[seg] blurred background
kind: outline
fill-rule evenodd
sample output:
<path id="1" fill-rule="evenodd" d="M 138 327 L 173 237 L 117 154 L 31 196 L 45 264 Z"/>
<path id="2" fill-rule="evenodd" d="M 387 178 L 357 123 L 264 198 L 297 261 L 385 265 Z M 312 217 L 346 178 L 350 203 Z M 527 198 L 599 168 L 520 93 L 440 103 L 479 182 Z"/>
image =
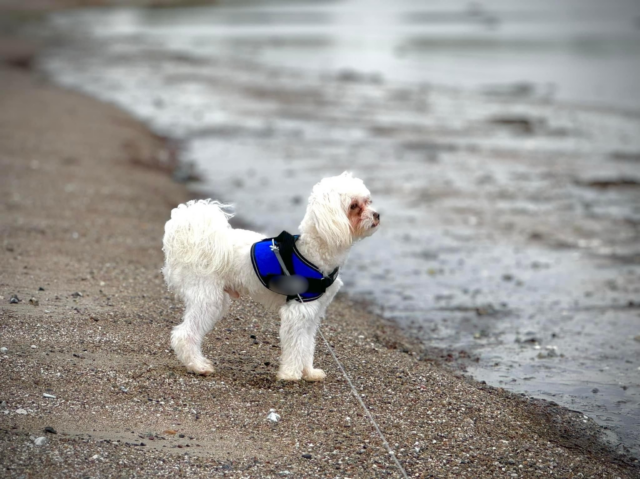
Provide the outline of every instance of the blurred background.
<path id="1" fill-rule="evenodd" d="M 493 385 L 553 401 L 582 412 L 606 426 L 614 446 L 639 454 L 640 442 L 640 2 L 636 0 L 445 1 L 411 0 L 226 1 L 195 5 L 178 2 L 59 2 L 63 6 L 85 7 L 56 11 L 30 27 L 30 34 L 49 46 L 38 58 L 36 68 L 56 82 L 120 106 L 146 122 L 155 131 L 176 142 L 183 165 L 174 173 L 197 193 L 235 204 L 239 219 L 271 237 L 284 229 L 294 232 L 304 212 L 309 191 L 320 178 L 349 169 L 366 182 L 384 219 L 381 231 L 356 247 L 344 272 L 345 291 L 425 343 L 426 357 L 439 359 Z M 29 2 L 35 12 L 55 2 Z"/>

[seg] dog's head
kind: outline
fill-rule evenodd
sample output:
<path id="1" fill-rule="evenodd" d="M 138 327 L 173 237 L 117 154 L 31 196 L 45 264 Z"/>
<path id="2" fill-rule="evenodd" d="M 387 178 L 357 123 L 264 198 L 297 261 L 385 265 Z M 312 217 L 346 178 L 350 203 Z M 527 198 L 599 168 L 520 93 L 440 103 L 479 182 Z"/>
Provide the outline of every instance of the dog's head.
<path id="1" fill-rule="evenodd" d="M 306 214 L 300 227 L 300 231 L 304 233 L 314 230 L 328 245 L 339 248 L 349 246 L 356 240 L 372 235 L 380 225 L 380 216 L 372 206 L 371 195 L 361 179 L 356 178 L 349 172 L 345 172 L 338 176 L 325 178 L 315 185 L 310 196 Z"/>

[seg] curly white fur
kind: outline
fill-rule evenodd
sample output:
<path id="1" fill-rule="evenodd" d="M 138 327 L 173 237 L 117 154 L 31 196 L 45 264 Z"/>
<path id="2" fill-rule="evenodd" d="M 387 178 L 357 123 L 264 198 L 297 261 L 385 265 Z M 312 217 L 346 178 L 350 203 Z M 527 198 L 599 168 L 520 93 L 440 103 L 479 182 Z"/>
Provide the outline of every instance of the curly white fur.
<path id="1" fill-rule="evenodd" d="M 286 302 L 286 297 L 272 292 L 264 287 L 253 270 L 250 255 L 251 245 L 266 236 L 255 232 L 231 228 L 227 220 L 231 215 L 223 210 L 227 206 L 213 200 L 200 200 L 181 205 L 172 211 L 170 220 L 166 223 L 163 245 L 166 260 L 163 272 L 167 285 L 185 301 L 184 321 L 173 329 L 171 343 L 180 361 L 193 373 L 208 374 L 213 372 L 212 363 L 202 355 L 201 344 L 204 337 L 225 314 L 231 299 L 246 295 L 270 309 L 279 310 L 281 321 L 280 335 L 282 355 L 277 379 L 315 381 L 325 379 L 324 371 L 313 367 L 316 332 L 327 307 L 343 283 L 338 278 L 320 299 L 308 303 Z M 313 187 L 306 213 L 300 225 L 300 237 L 297 243 L 298 250 L 326 274 L 343 265 L 354 241 L 371 235 L 379 225 L 379 216 L 371 206 L 370 194 L 362 181 L 346 172 L 339 176 L 324 179 Z"/>

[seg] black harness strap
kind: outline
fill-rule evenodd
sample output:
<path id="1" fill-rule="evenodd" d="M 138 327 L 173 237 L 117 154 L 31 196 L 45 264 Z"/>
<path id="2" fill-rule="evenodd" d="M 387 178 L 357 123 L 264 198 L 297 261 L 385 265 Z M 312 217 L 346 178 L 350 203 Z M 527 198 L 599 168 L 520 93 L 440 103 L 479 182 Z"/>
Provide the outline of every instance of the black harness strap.
<path id="1" fill-rule="evenodd" d="M 320 279 L 311 278 L 307 278 L 309 285 L 308 292 L 317 293 L 322 293 L 326 291 L 335 281 L 337 274 L 338 270 L 336 269 L 327 277 Z"/>
<path id="2" fill-rule="evenodd" d="M 286 231 L 282 231 L 278 236 L 274 238 L 275 241 L 280 251 L 280 255 L 287 269 L 290 274 L 294 274 L 293 260 L 292 259 L 295 241 L 295 237 Z"/>

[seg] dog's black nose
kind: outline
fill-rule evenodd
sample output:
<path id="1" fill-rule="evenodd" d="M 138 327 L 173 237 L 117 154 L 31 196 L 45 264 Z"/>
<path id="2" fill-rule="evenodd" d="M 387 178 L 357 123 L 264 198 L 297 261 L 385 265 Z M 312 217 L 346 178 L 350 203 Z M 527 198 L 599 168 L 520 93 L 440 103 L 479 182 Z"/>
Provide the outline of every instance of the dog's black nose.
<path id="1" fill-rule="evenodd" d="M 374 212 L 373 215 L 374 219 L 379 221 L 380 219 L 380 214 L 376 212 Z"/>

